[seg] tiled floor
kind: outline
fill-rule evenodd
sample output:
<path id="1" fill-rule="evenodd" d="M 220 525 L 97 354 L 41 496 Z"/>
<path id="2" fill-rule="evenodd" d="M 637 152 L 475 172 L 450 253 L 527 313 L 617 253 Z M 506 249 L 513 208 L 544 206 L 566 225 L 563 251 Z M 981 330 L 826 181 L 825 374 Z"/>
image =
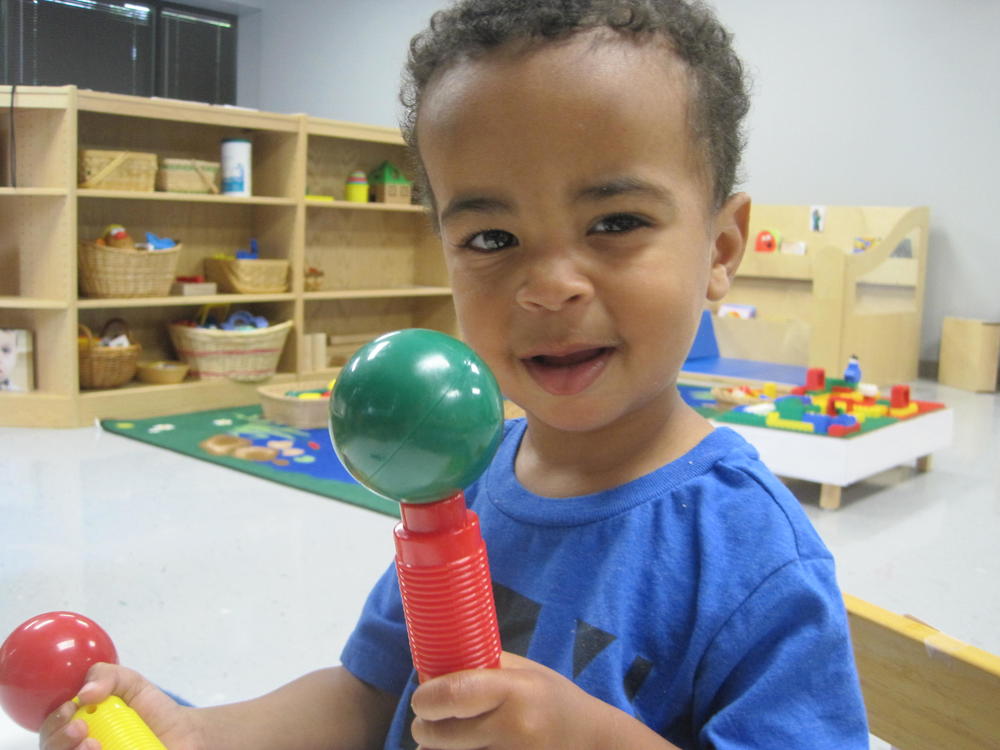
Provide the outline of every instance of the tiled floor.
<path id="1" fill-rule="evenodd" d="M 116 642 L 121 660 L 194 703 L 209 704 L 255 696 L 309 670 L 335 661 L 369 587 L 392 556 L 392 519 L 88 428 L 71 430 L 0 429 L 0 637 L 33 614 L 58 609 L 81 611 L 104 625 Z M 1000 654 L 1000 398 L 919 383 L 914 396 L 945 401 L 956 410 L 956 437 L 952 447 L 935 455 L 932 472 L 918 475 L 911 466 L 895 469 L 845 490 L 843 508 L 829 513 L 818 508 L 818 487 L 802 482 L 792 486 L 837 559 L 842 589 L 892 610 L 911 614 L 963 640 Z M 26 750 L 36 747 L 36 739 L 0 714 L 0 750 Z"/>

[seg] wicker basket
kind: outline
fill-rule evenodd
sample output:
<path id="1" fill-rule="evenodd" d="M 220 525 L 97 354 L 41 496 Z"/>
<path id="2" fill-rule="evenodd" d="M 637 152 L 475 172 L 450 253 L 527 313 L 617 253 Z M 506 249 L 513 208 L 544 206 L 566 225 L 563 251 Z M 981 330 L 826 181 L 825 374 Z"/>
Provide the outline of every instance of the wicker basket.
<path id="1" fill-rule="evenodd" d="M 83 188 L 148 192 L 153 192 L 157 168 L 157 155 L 152 153 L 110 150 L 84 149 L 80 151 L 79 172 L 79 185 Z"/>
<path id="2" fill-rule="evenodd" d="M 223 259 L 209 258 L 204 261 L 206 278 L 217 283 L 220 292 L 248 294 L 253 293 L 277 293 L 286 291 L 288 287 L 288 274 L 289 264 L 288 260 L 252 259 Z"/>
<path id="3" fill-rule="evenodd" d="M 94 242 L 82 242 L 79 249 L 79 282 L 83 294 L 89 297 L 138 297 L 165 296 L 169 294 L 178 263 L 181 245 L 166 250 L 142 251 L 99 245 Z"/>
<path id="4" fill-rule="evenodd" d="M 157 360 L 159 361 L 141 362 L 137 364 L 137 376 L 140 381 L 152 384 L 174 384 L 182 382 L 190 368 L 187 364 L 182 362 Z"/>
<path id="5" fill-rule="evenodd" d="M 135 375 L 141 346 L 137 343 L 133 343 L 126 347 L 108 347 L 98 345 L 101 339 L 112 334 L 117 326 L 132 342 L 132 335 L 126 322 L 120 318 L 113 318 L 106 323 L 99 337 L 95 337 L 91 330 L 83 324 L 77 325 L 81 335 L 79 342 L 79 378 L 81 388 L 88 389 L 116 388 L 130 381 Z"/>
<path id="6" fill-rule="evenodd" d="M 329 417 L 329 397 L 306 399 L 285 395 L 291 391 L 309 391 L 327 388 L 328 379 L 323 381 L 284 383 L 261 386 L 256 390 L 260 397 L 264 417 L 269 421 L 302 429 L 314 429 L 326 427 Z"/>
<path id="7" fill-rule="evenodd" d="M 242 382 L 258 382 L 269 378 L 274 375 L 287 336 L 292 327 L 292 320 L 260 329 L 234 331 L 218 329 L 211 329 L 175 324 L 169 326 L 170 337 L 179 357 L 190 365 L 192 375 L 203 380 L 225 378 Z"/>
<path id="8" fill-rule="evenodd" d="M 156 189 L 160 191 L 188 193 L 219 194 L 219 183 L 220 163 L 193 159 L 183 159 L 165 158 L 160 160 L 159 169 L 156 175 Z"/>

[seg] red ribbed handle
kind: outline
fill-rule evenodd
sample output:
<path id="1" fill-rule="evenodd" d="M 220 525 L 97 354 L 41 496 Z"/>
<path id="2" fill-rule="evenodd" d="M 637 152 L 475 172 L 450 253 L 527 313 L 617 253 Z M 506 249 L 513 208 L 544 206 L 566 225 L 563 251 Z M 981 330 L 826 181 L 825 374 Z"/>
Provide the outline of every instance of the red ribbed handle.
<path id="1" fill-rule="evenodd" d="M 473 668 L 494 668 L 499 666 L 501 647 L 487 554 L 476 514 L 465 508 L 464 494 L 458 493 L 450 498 L 431 504 L 402 504 L 402 523 L 395 528 L 397 572 L 413 662 L 421 682 L 451 672 Z"/>

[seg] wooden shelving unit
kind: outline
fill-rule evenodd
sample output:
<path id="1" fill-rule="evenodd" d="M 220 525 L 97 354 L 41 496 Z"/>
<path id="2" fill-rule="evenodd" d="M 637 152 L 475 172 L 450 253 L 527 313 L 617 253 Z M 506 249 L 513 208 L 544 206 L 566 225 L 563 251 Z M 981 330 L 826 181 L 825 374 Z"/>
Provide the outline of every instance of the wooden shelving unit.
<path id="1" fill-rule="evenodd" d="M 227 381 L 189 381 L 173 386 L 151 386 L 135 383 L 116 389 L 89 391 L 79 389 L 76 342 L 79 323 L 97 332 L 109 318 L 124 317 L 143 349 L 140 359 L 174 358 L 165 324 L 193 316 L 202 304 L 226 304 L 247 308 L 274 321 L 294 321 L 273 382 L 322 378 L 335 367 L 307 367 L 304 336 L 320 332 L 347 343 L 398 328 L 418 326 L 456 332 L 450 291 L 440 251 L 419 206 L 349 203 L 339 199 L 350 171 L 372 168 L 385 159 L 403 168 L 406 163 L 402 138 L 395 129 L 164 99 L 105 94 L 69 87 L 17 87 L 12 109 L 16 138 L 17 187 L 0 187 L 0 327 L 29 329 L 34 333 L 36 390 L 25 393 L 0 393 L 0 424 L 11 426 L 79 426 L 106 417 L 129 419 L 255 402 L 257 386 Z M 289 259 L 292 279 L 288 293 L 100 299 L 84 297 L 77 292 L 77 249 L 79 240 L 97 237 L 109 223 L 125 224 L 133 234 L 151 231 L 183 241 L 177 275 L 201 274 L 204 259 L 218 252 L 231 252 L 257 238 L 264 257 Z M 78 154 L 83 147 L 153 152 L 162 157 L 218 160 L 221 139 L 239 136 L 253 139 L 253 197 L 85 189 L 77 187 Z M 6 175 L 9 162 L 9 118 L 0 121 L 0 174 Z M 324 270 L 325 287 L 305 293 L 303 274 L 308 266 Z M 11 103 L 11 87 L 0 87 L 0 102 L 6 110 Z"/>
<path id="2" fill-rule="evenodd" d="M 750 220 L 749 245 L 730 292 L 721 302 L 753 305 L 757 311 L 756 319 L 718 318 L 713 322 L 723 356 L 823 368 L 831 375 L 839 377 L 851 355 L 858 355 L 865 381 L 883 385 L 909 382 L 917 378 L 928 247 L 929 210 L 922 207 L 827 206 L 823 231 L 810 230 L 810 206 L 778 205 L 753 205 Z M 781 231 L 785 241 L 803 241 L 808 246 L 806 255 L 755 252 L 754 239 L 760 230 Z M 878 238 L 877 244 L 865 252 L 851 253 L 856 237 Z"/>

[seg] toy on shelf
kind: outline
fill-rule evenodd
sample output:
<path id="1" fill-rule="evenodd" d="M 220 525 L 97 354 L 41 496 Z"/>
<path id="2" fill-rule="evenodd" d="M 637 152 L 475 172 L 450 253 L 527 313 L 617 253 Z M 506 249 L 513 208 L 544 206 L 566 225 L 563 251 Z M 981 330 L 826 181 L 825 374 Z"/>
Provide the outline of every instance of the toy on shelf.
<path id="1" fill-rule="evenodd" d="M 168 330 L 173 346 L 181 360 L 190 365 L 190 374 L 199 379 L 212 379 L 227 378 L 241 382 L 256 382 L 266 380 L 274 375 L 288 334 L 292 326 L 292 321 L 272 324 L 267 319 L 244 310 L 229 313 L 229 304 L 209 304 L 201 307 L 194 320 L 179 320 L 170 324 Z"/>
<path id="2" fill-rule="evenodd" d="M 755 318 L 757 313 L 756 306 L 747 304 L 723 303 L 719 307 L 717 313 L 718 317 L 731 317 L 748 320 Z"/>
<path id="3" fill-rule="evenodd" d="M 128 297 L 165 296 L 169 293 L 178 262 L 181 243 L 177 240 L 159 237 L 152 233 L 147 233 L 147 242 L 137 244 L 125 227 L 119 224 L 111 224 L 106 227 L 100 237 L 91 241 L 81 241 L 79 246 L 78 269 L 80 287 L 85 296 L 106 298 L 115 297 Z"/>
<path id="4" fill-rule="evenodd" d="M 240 249 L 236 251 L 235 258 L 241 260 L 260 260 L 258 241 L 254 238 L 251 238 L 249 242 L 249 250 Z"/>
<path id="5" fill-rule="evenodd" d="M 772 252 L 779 251 L 782 245 L 782 234 L 776 230 L 762 230 L 756 235 L 755 248 L 756 252 Z"/>
<path id="6" fill-rule="evenodd" d="M 345 200 L 349 202 L 364 203 L 369 202 L 369 185 L 367 176 L 363 170 L 352 171 L 347 180 L 345 187 Z"/>
<path id="7" fill-rule="evenodd" d="M 870 236 L 859 236 L 854 238 L 852 248 L 852 253 L 862 253 L 873 249 L 879 242 L 881 238 Z"/>
<path id="8" fill-rule="evenodd" d="M 77 613 L 58 611 L 37 615 L 18 626 L 0 647 L 0 705 L 15 722 L 30 731 L 37 732 L 48 715 L 62 704 L 73 699 L 84 683 L 88 669 L 96 662 L 117 663 L 117 652 L 108 634 L 91 620 Z M 98 739 L 105 750 L 165 750 L 164 746 L 137 714 L 118 697 L 113 695 L 98 704 L 81 706 L 74 716 L 87 722 L 90 737 Z"/>
<path id="9" fill-rule="evenodd" d="M 336 380 L 275 384 L 262 386 L 257 389 L 264 417 L 271 422 L 301 429 L 318 429 L 328 425 L 329 413 L 329 400 Z"/>
<path id="10" fill-rule="evenodd" d="M 325 274 L 323 270 L 316 267 L 311 266 L 306 269 L 304 276 L 304 287 L 305 291 L 320 291 L 323 287 Z"/>
<path id="11" fill-rule="evenodd" d="M 381 164 L 369 173 L 368 180 L 370 187 L 371 199 L 375 202 L 394 204 L 411 204 L 412 184 L 401 172 L 398 168 L 387 161 Z"/>
<path id="12" fill-rule="evenodd" d="M 466 508 L 463 490 L 486 469 L 502 437 L 503 404 L 498 385 L 484 362 L 463 343 L 436 331 L 413 329 L 383 335 L 361 348 L 340 372 L 330 402 L 330 433 L 337 455 L 350 473 L 364 486 L 401 504 L 401 521 L 395 530 L 396 565 L 413 662 L 421 681 L 457 670 L 498 666 L 501 648 L 486 552 L 476 514 Z"/>

